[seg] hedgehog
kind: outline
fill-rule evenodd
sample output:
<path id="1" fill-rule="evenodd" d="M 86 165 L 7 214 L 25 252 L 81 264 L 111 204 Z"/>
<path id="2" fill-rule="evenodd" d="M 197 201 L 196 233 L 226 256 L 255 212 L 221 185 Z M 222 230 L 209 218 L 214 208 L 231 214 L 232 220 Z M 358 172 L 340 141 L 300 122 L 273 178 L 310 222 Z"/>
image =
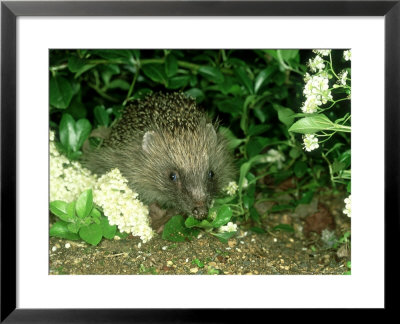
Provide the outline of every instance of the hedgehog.
<path id="1" fill-rule="evenodd" d="M 174 210 L 174 212 L 193 216 L 197 219 L 205 218 L 214 198 L 222 194 L 223 190 L 235 177 L 236 170 L 226 137 L 218 129 L 218 121 L 213 122 L 205 112 L 196 103 L 195 99 L 186 96 L 180 92 L 172 93 L 158 93 L 150 95 L 141 100 L 135 101 L 126 106 L 121 118 L 111 127 L 110 132 L 100 148 L 92 150 L 84 154 L 83 163 L 88 169 L 97 174 L 103 174 L 114 168 L 118 168 L 124 177 L 128 180 L 128 184 L 131 189 L 139 194 L 139 199 L 148 205 L 155 204 L 161 208 Z"/>

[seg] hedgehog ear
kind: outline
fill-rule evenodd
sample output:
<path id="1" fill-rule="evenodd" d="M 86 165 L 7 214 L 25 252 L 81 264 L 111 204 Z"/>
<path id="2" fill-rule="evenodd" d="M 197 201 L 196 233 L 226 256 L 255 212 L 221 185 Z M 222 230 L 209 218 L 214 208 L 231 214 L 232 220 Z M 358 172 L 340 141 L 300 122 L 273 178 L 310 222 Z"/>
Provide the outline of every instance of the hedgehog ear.
<path id="1" fill-rule="evenodd" d="M 142 146 L 143 150 L 147 152 L 147 154 L 150 150 L 150 147 L 152 142 L 154 138 L 154 132 L 152 131 L 148 131 L 144 134 L 142 142 Z"/>
<path id="2" fill-rule="evenodd" d="M 211 123 L 207 123 L 209 124 L 206 124 L 206 128 L 211 135 L 215 140 L 217 140 L 217 136 L 216 131 L 214 127 Z"/>

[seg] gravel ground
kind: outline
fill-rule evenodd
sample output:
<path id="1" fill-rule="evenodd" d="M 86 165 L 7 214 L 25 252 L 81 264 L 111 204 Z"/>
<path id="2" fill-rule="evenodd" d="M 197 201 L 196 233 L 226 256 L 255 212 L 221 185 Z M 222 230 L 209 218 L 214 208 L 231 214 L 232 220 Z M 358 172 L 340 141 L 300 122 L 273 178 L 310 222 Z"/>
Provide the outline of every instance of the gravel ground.
<path id="1" fill-rule="evenodd" d="M 237 275 L 294 274 L 344 274 L 348 269 L 346 265 L 350 258 L 350 247 L 342 244 L 339 249 L 330 247 L 321 240 L 321 229 L 329 228 L 337 238 L 341 237 L 346 231 L 350 231 L 350 220 L 342 213 L 343 205 L 343 195 L 339 197 L 319 199 L 323 204 L 314 199 L 310 205 L 304 205 L 291 213 L 281 213 L 269 214 L 262 222 L 261 227 L 267 232 L 258 234 L 246 229 L 247 224 L 242 224 L 239 232 L 225 244 L 213 236 L 203 233 L 191 242 L 175 243 L 162 240 L 159 235 L 146 243 L 142 243 L 139 238 L 131 236 L 125 239 L 103 240 L 96 248 L 82 241 L 71 241 L 51 237 L 49 244 L 49 273 L 54 275 L 69 274 L 187 274 L 198 275 L 202 274 Z M 270 230 L 280 224 L 287 224 L 293 228 L 294 232 Z M 267 210 L 270 206 L 260 204 L 257 208 Z"/>

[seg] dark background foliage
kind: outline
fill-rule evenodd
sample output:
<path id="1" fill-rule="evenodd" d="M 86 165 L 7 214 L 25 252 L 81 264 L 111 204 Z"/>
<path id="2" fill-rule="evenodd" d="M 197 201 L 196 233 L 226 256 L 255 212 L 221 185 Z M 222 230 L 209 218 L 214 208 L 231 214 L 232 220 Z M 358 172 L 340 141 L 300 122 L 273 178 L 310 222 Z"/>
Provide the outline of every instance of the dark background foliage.
<path id="1" fill-rule="evenodd" d="M 261 192 L 261 197 L 273 197 L 277 185 L 290 180 L 293 185 L 289 190 L 293 197 L 293 202 L 275 205 L 275 210 L 293 209 L 299 204 L 308 204 L 315 193 L 328 186 L 336 190 L 350 190 L 350 177 L 346 170 L 350 170 L 350 135 L 339 132 L 317 150 L 310 152 L 303 151 L 301 134 L 287 131 L 297 118 L 303 117 L 300 108 L 305 99 L 303 95 L 304 76 L 307 71 L 306 62 L 316 55 L 310 50 L 229 50 L 107 50 L 103 49 L 91 50 L 80 49 L 76 50 L 50 50 L 50 126 L 58 135 L 58 148 L 71 159 L 79 159 L 83 143 L 92 131 L 102 126 L 108 127 L 119 118 L 128 101 L 142 98 L 152 92 L 181 91 L 194 98 L 214 118 L 218 118 L 230 141 L 240 171 L 239 186 L 239 202 L 243 207 L 240 212 L 248 219 L 258 221 L 260 216 L 253 207 L 257 194 Z M 337 120 L 350 112 L 350 100 L 337 102 L 334 109 L 326 110 L 326 116 L 331 120 Z M 332 59 L 335 67 L 338 71 L 347 66 L 342 57 L 343 51 L 332 51 Z M 268 153 L 273 148 L 285 157 L 281 164 L 267 163 Z M 72 143 L 63 137 L 67 125 L 74 125 L 77 137 Z M 100 142 L 93 132 L 89 142 L 96 145 Z M 245 189 L 244 182 L 250 183 Z M 339 88 L 337 94 L 341 96 Z"/>

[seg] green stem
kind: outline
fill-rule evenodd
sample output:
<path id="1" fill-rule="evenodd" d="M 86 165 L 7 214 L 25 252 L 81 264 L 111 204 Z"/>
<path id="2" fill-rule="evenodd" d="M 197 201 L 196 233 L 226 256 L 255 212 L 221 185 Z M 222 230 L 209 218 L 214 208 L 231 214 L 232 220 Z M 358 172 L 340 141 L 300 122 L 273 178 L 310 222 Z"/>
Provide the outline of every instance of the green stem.
<path id="1" fill-rule="evenodd" d="M 117 99 L 109 95 L 104 92 L 99 88 L 95 85 L 90 83 L 88 83 L 89 87 L 90 87 L 96 91 L 100 96 L 106 99 L 115 103 L 119 103 L 120 101 Z"/>
<path id="2" fill-rule="evenodd" d="M 139 74 L 140 69 L 138 66 L 132 82 L 131 84 L 127 95 L 126 98 L 123 103 L 123 106 L 125 106 L 131 96 L 132 93 L 137 79 Z"/>

